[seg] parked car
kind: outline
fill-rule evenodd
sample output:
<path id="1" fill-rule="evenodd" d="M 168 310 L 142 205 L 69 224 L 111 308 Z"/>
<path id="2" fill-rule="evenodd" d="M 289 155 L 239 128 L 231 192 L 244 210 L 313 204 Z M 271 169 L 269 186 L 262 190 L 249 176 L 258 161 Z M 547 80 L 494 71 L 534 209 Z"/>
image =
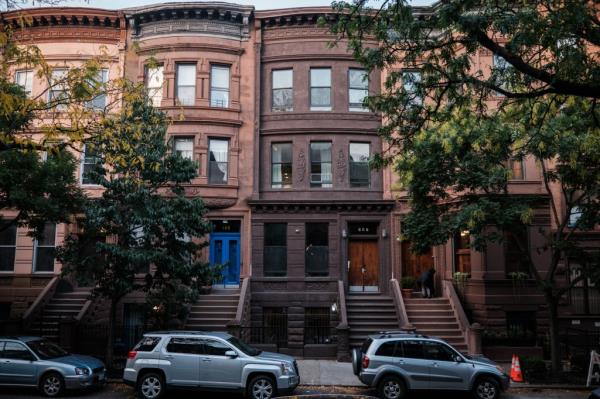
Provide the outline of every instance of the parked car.
<path id="1" fill-rule="evenodd" d="M 106 369 L 103 363 L 96 358 L 80 355 L 70 354 L 55 344 L 43 338 L 37 337 L 24 337 L 0 337 L 0 385 L 7 386 L 25 386 L 38 387 L 43 394 L 49 397 L 55 397 L 61 395 L 66 389 L 83 389 L 98 386 L 105 382 Z"/>
<path id="2" fill-rule="evenodd" d="M 354 349 L 352 355 L 353 371 L 364 384 L 376 388 L 383 399 L 403 399 L 409 390 L 422 390 L 471 391 L 476 399 L 497 399 L 503 390 L 509 389 L 510 378 L 501 367 L 486 358 L 465 356 L 442 340 L 404 331 L 395 331 L 371 335 L 365 340 L 360 349 Z"/>
<path id="3" fill-rule="evenodd" d="M 277 353 L 263 352 L 252 347 L 232 335 L 218 332 L 168 331 L 146 333 L 141 341 L 129 352 L 123 378 L 125 383 L 136 388 L 139 396 L 145 399 L 157 399 L 163 396 L 166 390 L 172 388 L 182 388 L 215 391 L 229 390 L 245 392 L 247 396 L 253 399 L 269 399 L 280 393 L 293 391 L 299 383 L 299 375 L 296 361 L 292 357 Z"/>

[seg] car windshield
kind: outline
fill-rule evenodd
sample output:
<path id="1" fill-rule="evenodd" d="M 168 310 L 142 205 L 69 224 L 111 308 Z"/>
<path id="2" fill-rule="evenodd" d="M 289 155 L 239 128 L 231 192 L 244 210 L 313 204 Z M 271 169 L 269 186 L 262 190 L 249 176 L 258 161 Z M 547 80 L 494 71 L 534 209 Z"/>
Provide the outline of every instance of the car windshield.
<path id="1" fill-rule="evenodd" d="M 69 355 L 69 353 L 60 347 L 46 340 L 36 340 L 27 342 L 27 344 L 35 353 L 39 358 L 44 360 L 61 357 Z"/>
<path id="2" fill-rule="evenodd" d="M 230 337 L 227 341 L 238 349 L 245 353 L 247 355 L 252 356 L 256 356 L 263 352 L 247 344 L 236 337 Z"/>

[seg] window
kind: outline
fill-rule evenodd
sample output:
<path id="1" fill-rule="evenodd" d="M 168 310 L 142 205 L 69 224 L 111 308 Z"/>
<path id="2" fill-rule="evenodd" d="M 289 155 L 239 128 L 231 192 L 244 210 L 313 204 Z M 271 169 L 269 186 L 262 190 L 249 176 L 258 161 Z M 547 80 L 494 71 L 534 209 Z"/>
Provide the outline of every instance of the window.
<path id="1" fill-rule="evenodd" d="M 287 347 L 288 333 L 287 310 L 286 308 L 274 307 L 273 308 L 265 307 L 263 310 L 263 342 L 268 343 L 274 343 L 279 347 Z"/>
<path id="2" fill-rule="evenodd" d="M 21 70 L 16 72 L 15 79 L 15 83 L 23 88 L 27 97 L 31 97 L 32 92 L 33 78 L 33 71 L 29 70 Z"/>
<path id="3" fill-rule="evenodd" d="M 272 188 L 292 188 L 292 162 L 293 156 L 292 143 L 273 143 L 271 147 L 271 172 Z"/>
<path id="4" fill-rule="evenodd" d="M 225 108 L 229 107 L 229 98 L 230 76 L 230 66 L 215 65 L 211 65 L 211 79 L 210 102 L 211 107 L 220 107 Z"/>
<path id="5" fill-rule="evenodd" d="M 89 145 L 84 145 L 83 149 L 81 167 L 81 185 L 91 185 L 100 183 L 94 178 L 92 172 L 95 167 L 101 163 L 101 158 L 98 154 L 95 148 Z"/>
<path id="6" fill-rule="evenodd" d="M 331 100 L 331 68 L 310 68 L 310 110 L 315 111 L 331 111 L 332 107 Z"/>
<path id="7" fill-rule="evenodd" d="M 105 86 L 108 81 L 108 70 L 103 69 L 100 70 L 96 79 L 89 81 L 90 85 L 94 91 L 100 93 L 90 100 L 92 101 L 87 102 L 87 107 L 96 110 L 103 110 L 106 106 L 106 91 Z"/>
<path id="8" fill-rule="evenodd" d="M 316 308 L 305 308 L 304 333 L 304 344 L 328 344 L 332 342 L 331 333 L 332 330 L 331 325 L 330 309 L 327 307 L 320 307 Z"/>
<path id="9" fill-rule="evenodd" d="M 327 276 L 329 271 L 328 256 L 329 252 L 328 243 L 328 223 L 306 223 L 305 232 L 305 260 L 306 276 Z"/>
<path id="10" fill-rule="evenodd" d="M 569 292 L 572 308 L 575 314 L 597 315 L 600 314 L 600 292 L 596 287 L 594 280 L 590 276 L 589 269 L 591 265 L 587 264 L 588 274 L 587 278 L 581 279 L 582 273 L 585 273 L 585 262 L 581 262 L 576 259 L 569 259 L 568 261 L 570 281 L 573 285 Z M 591 254 L 592 258 L 597 257 L 597 254 Z"/>
<path id="11" fill-rule="evenodd" d="M 424 359 L 423 347 L 423 343 L 420 341 L 405 340 L 407 341 L 402 341 L 402 353 L 401 357 L 407 358 L 420 359 Z"/>
<path id="12" fill-rule="evenodd" d="M 264 276 L 285 276 L 287 273 L 287 223 L 264 223 L 264 250 L 263 254 Z"/>
<path id="13" fill-rule="evenodd" d="M 232 348 L 225 344 L 219 341 L 210 339 L 204 339 L 203 346 L 204 344 L 202 355 L 219 356 L 224 356 L 227 351 L 233 350 Z"/>
<path id="14" fill-rule="evenodd" d="M 203 340 L 196 338 L 175 337 L 170 339 L 170 340 L 166 347 L 167 352 L 171 353 L 192 354 L 196 355 L 198 354 L 202 354 L 203 350 L 202 346 Z"/>
<path id="15" fill-rule="evenodd" d="M 379 348 L 377 349 L 376 356 L 399 357 L 400 357 L 401 353 L 401 342 L 397 341 L 388 341 L 381 344 Z"/>
<path id="16" fill-rule="evenodd" d="M 455 255 L 454 262 L 455 272 L 466 273 L 470 275 L 471 271 L 470 256 L 470 235 L 469 231 L 465 230 L 456 234 L 454 238 L 454 247 Z"/>
<path id="17" fill-rule="evenodd" d="M 364 99 L 368 96 L 369 81 L 367 71 L 362 69 L 349 69 L 348 76 L 349 104 L 349 111 L 369 111 L 363 104 Z"/>
<path id="18" fill-rule="evenodd" d="M 407 100 L 408 100 L 407 105 L 410 106 L 420 106 L 423 100 L 420 94 L 417 90 L 417 86 L 421 80 L 421 73 L 417 71 L 404 71 L 403 74 L 403 88 L 405 92 L 408 97 Z"/>
<path id="19" fill-rule="evenodd" d="M 176 137 L 174 140 L 174 150 L 176 154 L 184 158 L 192 160 L 193 158 L 193 139 L 191 138 Z"/>
<path id="20" fill-rule="evenodd" d="M 226 184 L 228 177 L 228 140 L 220 139 L 209 139 L 209 170 L 208 179 L 210 184 Z"/>
<path id="21" fill-rule="evenodd" d="M 522 160 L 511 158 L 508 162 L 508 167 L 510 171 L 510 180 L 523 180 L 524 178 L 524 171 L 523 164 Z"/>
<path id="22" fill-rule="evenodd" d="M 15 223 L 0 218 L 0 227 L 3 228 L 0 232 L 0 270 L 5 272 L 14 270 L 16 247 L 17 227 Z M 6 223 L 12 223 L 6 228 L 3 229 Z"/>
<path id="23" fill-rule="evenodd" d="M 153 106 L 157 107 L 161 106 L 162 99 L 162 95 L 164 80 L 164 68 L 161 64 L 160 66 L 150 67 L 146 67 L 146 74 L 145 79 L 148 96 Z"/>
<path id="24" fill-rule="evenodd" d="M 351 187 L 370 187 L 370 171 L 369 167 L 370 147 L 370 143 L 350 143 L 349 154 L 350 183 Z"/>
<path id="25" fill-rule="evenodd" d="M 494 53 L 492 60 L 492 64 L 493 72 L 496 76 L 495 83 L 500 88 L 505 90 L 507 89 L 506 82 L 506 74 L 509 68 L 510 68 L 510 64 L 502 57 Z M 498 96 L 502 96 L 501 93 L 496 92 L 495 95 Z"/>
<path id="26" fill-rule="evenodd" d="M 293 111 L 293 69 L 287 69 L 285 70 L 276 70 L 272 71 L 272 111 Z"/>
<path id="27" fill-rule="evenodd" d="M 40 239 L 34 241 L 34 271 L 39 272 L 54 272 L 55 244 L 56 224 L 52 223 L 46 223 Z"/>
<path id="28" fill-rule="evenodd" d="M 573 228 L 577 226 L 577 224 L 583 213 L 583 211 L 582 207 L 578 206 L 573 206 L 570 212 L 569 217 L 568 226 L 569 228 Z"/>
<path id="29" fill-rule="evenodd" d="M 529 247 L 527 231 L 526 227 L 523 226 L 515 231 L 504 231 L 504 238 L 505 268 L 507 277 L 511 277 L 512 273 L 522 273 L 529 274 L 529 269 L 526 256 L 523 253 L 523 251 L 528 251 Z"/>
<path id="30" fill-rule="evenodd" d="M 537 319 L 535 311 L 513 311 L 511 312 L 506 312 L 506 319 L 507 337 L 512 346 L 534 346 L 536 343 L 537 330 L 536 321 Z"/>
<path id="31" fill-rule="evenodd" d="M 177 64 L 177 99 L 179 104 L 185 106 L 190 106 L 195 104 L 195 94 L 196 72 L 196 64 Z"/>
<path id="32" fill-rule="evenodd" d="M 423 342 L 424 354 L 425 359 L 443 361 L 454 362 L 456 354 L 445 345 L 439 343 L 428 341 Z"/>
<path id="33" fill-rule="evenodd" d="M 0 322 L 6 321 L 10 319 L 12 303 L 10 302 L 0 302 Z"/>
<path id="34" fill-rule="evenodd" d="M 57 103 L 56 107 L 60 110 L 64 109 L 67 106 L 64 104 L 59 103 L 67 100 L 67 86 L 65 81 L 67 77 L 68 71 L 67 69 L 54 69 L 51 74 L 49 85 L 49 101 Z"/>
<path id="35" fill-rule="evenodd" d="M 143 337 L 139 343 L 133 348 L 134 351 L 151 352 L 152 352 L 160 341 L 162 339 L 159 337 Z"/>
<path id="36" fill-rule="evenodd" d="M 15 342 L 5 342 L 4 348 L 0 353 L 0 357 L 5 359 L 24 360 L 28 361 L 35 360 L 34 355 L 23 345 L 19 343 Z"/>
<path id="37" fill-rule="evenodd" d="M 323 187 L 325 188 L 332 187 L 332 172 L 331 151 L 332 144 L 329 142 L 311 142 L 310 145 L 311 151 L 310 155 L 311 159 L 311 179 L 310 181 L 311 187 Z"/>

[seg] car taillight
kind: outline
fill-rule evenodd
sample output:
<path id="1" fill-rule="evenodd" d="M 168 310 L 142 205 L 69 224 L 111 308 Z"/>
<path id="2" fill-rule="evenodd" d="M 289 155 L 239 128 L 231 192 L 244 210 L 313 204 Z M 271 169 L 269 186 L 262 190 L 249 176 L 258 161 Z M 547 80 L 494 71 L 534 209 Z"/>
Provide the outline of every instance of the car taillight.
<path id="1" fill-rule="evenodd" d="M 367 369 L 369 365 L 370 360 L 369 359 L 366 355 L 364 355 L 362 361 L 362 367 L 363 369 Z"/>
<path id="2" fill-rule="evenodd" d="M 137 355 L 137 351 L 129 351 L 128 354 L 128 359 L 135 359 L 136 355 Z"/>

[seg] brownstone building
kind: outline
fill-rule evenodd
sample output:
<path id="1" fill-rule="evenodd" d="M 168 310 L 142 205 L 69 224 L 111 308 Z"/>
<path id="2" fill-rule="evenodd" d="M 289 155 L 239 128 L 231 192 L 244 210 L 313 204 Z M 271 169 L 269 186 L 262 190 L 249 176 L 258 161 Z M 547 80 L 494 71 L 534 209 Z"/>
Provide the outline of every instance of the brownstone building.
<path id="1" fill-rule="evenodd" d="M 343 41 L 333 48 L 328 45 L 335 38 L 316 22 L 333 11 L 326 7 L 255 11 L 253 7 L 219 2 L 186 2 L 158 4 L 115 11 L 73 8 L 44 8 L 27 10 L 34 22 L 19 39 L 36 43 L 57 70 L 73 67 L 105 46 L 111 57 L 106 69 L 107 80 L 122 75 L 134 81 L 145 82 L 151 102 L 172 117 L 168 133 L 175 151 L 198 162 L 198 177 L 186 187 L 187 194 L 205 199 L 213 226 L 205 256 L 212 263 L 227 264 L 220 287 L 191 306 L 185 329 L 227 329 L 260 346 L 307 357 L 347 357 L 349 345 L 358 345 L 368 333 L 412 326 L 425 333 L 441 337 L 464 351 L 479 351 L 478 342 L 482 335 L 486 353 L 502 360 L 517 345 L 526 345 L 531 354 L 542 355 L 547 315 L 543 300 L 531 279 L 514 280 L 510 274 L 522 270 L 511 241 L 528 241 L 534 257 L 547 256 L 533 252 L 543 232 L 555 227 L 548 208 L 543 203 L 536 211 L 533 225 L 520 237 L 508 237 L 504 244 L 490 245 L 484 253 L 470 249 L 468 232 L 463 232 L 424 256 L 411 255 L 409 243 L 399 242 L 403 215 L 408 212 L 408 201 L 390 169 L 370 170 L 368 160 L 384 146 L 377 132 L 382 118 L 362 107 L 363 97 L 379 93 L 386 71 L 367 73 L 348 51 Z M 33 319 L 38 313 L 73 316 L 77 322 L 91 322 L 102 314 L 102 304 L 89 298 L 89 288 L 59 288 L 60 265 L 43 254 L 62 242 L 68 226 L 55 226 L 44 242 L 33 242 L 24 228 L 0 234 L 0 317 Z M 560 312 L 564 326 L 596 332 L 600 321 L 598 293 L 585 281 L 566 298 Z M 544 194 L 539 167 L 532 158 L 514 164 L 510 192 L 522 196 Z M 436 268 L 436 299 L 402 299 L 399 283 L 402 276 L 416 276 L 430 267 Z M 127 296 L 119 313 L 122 325 L 139 326 L 144 318 L 136 304 L 145 301 L 142 294 Z M 45 88 L 25 66 L 14 65 L 16 81 L 35 93 Z M 81 183 L 92 196 L 100 191 L 85 180 L 85 167 L 91 161 L 83 149 L 80 174 Z M 599 248 L 598 232 L 578 234 L 591 251 Z M 559 275 L 566 283 L 578 270 L 566 259 Z M 491 53 L 481 52 L 476 66 L 484 70 L 495 61 Z M 1 15 L 6 22 L 18 16 L 14 12 Z M 51 321 L 53 331 L 58 331 L 58 321 Z M 10 217 L 12 210 L 2 210 L 3 217 Z M 68 309 L 60 304 L 77 302 Z"/>

